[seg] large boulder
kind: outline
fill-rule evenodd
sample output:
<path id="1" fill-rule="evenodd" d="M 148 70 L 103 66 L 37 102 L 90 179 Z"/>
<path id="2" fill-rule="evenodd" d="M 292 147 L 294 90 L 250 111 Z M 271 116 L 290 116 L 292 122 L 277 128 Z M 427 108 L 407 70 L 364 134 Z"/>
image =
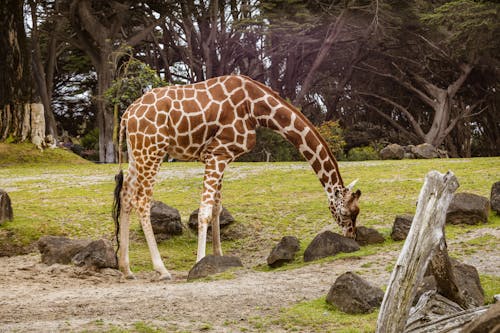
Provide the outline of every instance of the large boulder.
<path id="1" fill-rule="evenodd" d="M 343 252 L 354 252 L 359 250 L 360 248 L 357 242 L 353 239 L 345 237 L 327 230 L 317 235 L 312 241 L 307 248 L 304 253 L 304 261 L 311 261 L 322 258 L 335 255 L 335 254 Z"/>
<path id="2" fill-rule="evenodd" d="M 38 248 L 41 254 L 41 258 L 42 262 L 48 265 L 57 264 L 69 264 L 74 256 L 90 244 L 91 240 L 72 239 L 61 236 L 43 236 L 38 241 Z"/>
<path id="3" fill-rule="evenodd" d="M 491 209 L 497 213 L 498 214 L 500 214 L 500 180 L 492 185 L 491 191 L 490 200 Z"/>
<path id="4" fill-rule="evenodd" d="M 453 224 L 466 224 L 473 225 L 481 222 L 486 223 L 488 219 L 490 203 L 487 198 L 471 193 L 455 193 L 448 208 L 446 218 L 446 223 Z"/>
<path id="5" fill-rule="evenodd" d="M 496 303 L 491 305 L 489 309 L 483 314 L 479 316 L 474 319 L 461 330 L 461 333 L 483 333 L 487 332 L 492 333 L 496 333 L 500 332 L 500 303 Z"/>
<path id="6" fill-rule="evenodd" d="M 379 154 L 381 158 L 381 159 L 386 160 L 390 159 L 392 160 L 396 160 L 403 159 L 405 153 L 404 149 L 401 145 L 395 144 L 390 144 L 382 149 Z"/>
<path id="7" fill-rule="evenodd" d="M 153 201 L 150 211 L 151 219 L 151 223 L 155 237 L 159 241 L 167 239 L 174 235 L 182 235 L 182 229 L 181 217 L 178 210 L 163 203 L 159 201 Z"/>
<path id="8" fill-rule="evenodd" d="M 288 262 L 292 262 L 296 253 L 300 249 L 300 245 L 299 241 L 296 237 L 292 236 L 284 236 L 280 241 L 272 250 L 267 259 L 267 262 L 269 266 L 274 268 L 279 267 Z"/>
<path id="9" fill-rule="evenodd" d="M 373 311 L 381 305 L 385 293 L 379 288 L 373 286 L 356 274 L 351 272 L 347 272 L 338 277 L 330 289 L 326 298 L 327 302 L 335 306 L 342 311 L 351 314 L 369 313 Z"/>
<path id="10" fill-rule="evenodd" d="M 439 153 L 437 149 L 432 145 L 427 143 L 423 143 L 412 148 L 412 152 L 416 158 L 423 159 L 428 159 L 437 158 L 439 157 Z"/>
<path id="11" fill-rule="evenodd" d="M 381 233 L 380 233 L 376 230 L 372 228 L 368 228 L 363 226 L 360 226 L 356 228 L 356 241 L 359 245 L 363 246 L 371 244 L 382 243 L 386 240 L 385 239 Z"/>
<path id="12" fill-rule="evenodd" d="M 222 210 L 219 216 L 219 220 L 220 228 L 222 229 L 228 226 L 234 222 L 235 220 L 228 210 L 224 207 L 222 207 Z M 197 233 L 198 231 L 198 217 L 199 209 L 195 209 L 190 215 L 188 224 L 189 228 Z M 209 233 L 211 229 L 211 226 L 209 226 Z"/>
<path id="13" fill-rule="evenodd" d="M 1 225 L 6 221 L 12 221 L 13 219 L 13 211 L 11 205 L 11 201 L 9 196 L 6 191 L 0 189 L 0 225 Z"/>
<path id="14" fill-rule="evenodd" d="M 207 255 L 193 266 L 191 270 L 189 271 L 187 279 L 190 280 L 201 278 L 211 275 L 223 272 L 230 268 L 237 267 L 243 267 L 241 260 L 239 258 L 230 256 L 223 256 Z"/>
<path id="15" fill-rule="evenodd" d="M 112 244 L 109 240 L 101 239 L 92 242 L 75 255 L 72 259 L 72 263 L 78 266 L 86 266 L 90 268 L 96 269 L 107 268 L 117 268 L 117 260 L 115 253 L 114 248 Z"/>
<path id="16" fill-rule="evenodd" d="M 397 215 L 393 224 L 392 230 L 391 233 L 391 238 L 396 241 L 398 241 L 405 240 L 410 230 L 414 215 L 405 214 L 403 215 Z"/>

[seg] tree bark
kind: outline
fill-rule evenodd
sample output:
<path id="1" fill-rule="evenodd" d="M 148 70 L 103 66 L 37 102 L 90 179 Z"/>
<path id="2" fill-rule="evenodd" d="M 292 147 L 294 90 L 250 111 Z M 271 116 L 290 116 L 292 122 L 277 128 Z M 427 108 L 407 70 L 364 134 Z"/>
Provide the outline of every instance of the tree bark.
<path id="1" fill-rule="evenodd" d="M 422 280 L 429 261 L 443 237 L 443 227 L 445 222 L 447 209 L 451 201 L 454 192 L 459 186 L 456 177 L 450 172 L 443 175 L 436 171 L 432 171 L 427 174 L 419 196 L 416 212 L 411 228 L 391 276 L 389 284 L 382 303 L 377 323 L 377 333 L 399 333 L 404 331 L 411 305 L 416 293 L 416 289 Z"/>
<path id="2" fill-rule="evenodd" d="M 0 46 L 2 53 L 0 61 L 0 141 L 9 139 L 9 141 L 21 141 L 30 137 L 31 130 L 24 128 L 26 135 L 23 139 L 23 125 L 30 123 L 29 118 L 29 112 L 25 113 L 25 104 L 29 103 L 32 97 L 31 91 L 30 56 L 27 46 L 27 41 L 24 28 L 23 0 L 6 0 L 0 2 L 0 14 L 2 18 L 2 24 L 0 24 Z"/>

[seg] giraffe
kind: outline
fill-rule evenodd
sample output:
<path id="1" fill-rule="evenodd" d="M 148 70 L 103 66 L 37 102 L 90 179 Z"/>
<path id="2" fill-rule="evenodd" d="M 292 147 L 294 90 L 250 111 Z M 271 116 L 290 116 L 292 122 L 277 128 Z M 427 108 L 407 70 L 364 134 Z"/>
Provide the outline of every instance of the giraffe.
<path id="1" fill-rule="evenodd" d="M 120 144 L 126 136 L 129 165 L 128 172 L 124 175 L 121 167 L 122 157 L 119 149 L 120 170 L 116 180 L 114 215 L 118 248 L 118 267 L 127 278 L 135 278 L 130 268 L 128 252 L 130 215 L 133 208 L 137 211 L 151 255 L 154 269 L 160 274 L 160 279 L 170 280 L 171 276 L 165 267 L 157 247 L 150 221 L 150 203 L 157 174 L 161 163 L 166 155 L 179 160 L 198 160 L 205 164 L 204 179 L 199 212 L 197 262 L 205 256 L 207 228 L 211 223 L 213 254 L 222 255 L 220 236 L 219 216 L 221 209 L 221 188 L 224 171 L 230 162 L 253 148 L 256 142 L 256 127 L 261 126 L 274 130 L 294 145 L 309 163 L 326 191 L 330 210 L 335 220 L 342 228 L 345 236 L 355 238 L 356 233 L 355 222 L 359 212 L 358 203 L 361 191 L 353 191 L 354 182 L 345 187 L 336 161 L 324 140 L 302 113 L 264 84 L 242 75 L 228 75 L 193 84 L 156 88 L 146 93 L 127 108 L 120 123 Z"/>

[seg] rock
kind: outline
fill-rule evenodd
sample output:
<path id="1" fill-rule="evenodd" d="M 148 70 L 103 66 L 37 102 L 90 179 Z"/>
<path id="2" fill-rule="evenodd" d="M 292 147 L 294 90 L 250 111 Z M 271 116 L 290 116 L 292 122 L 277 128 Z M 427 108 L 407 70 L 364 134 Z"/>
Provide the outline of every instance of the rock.
<path id="1" fill-rule="evenodd" d="M 486 223 L 488 219 L 490 203 L 487 198 L 471 193 L 455 193 L 449 206 L 446 217 L 446 223 L 453 224 L 466 224 L 473 225 L 481 222 Z"/>
<path id="2" fill-rule="evenodd" d="M 279 267 L 288 262 L 292 262 L 296 253 L 300 249 L 300 245 L 299 241 L 296 237 L 292 236 L 284 236 L 280 241 L 272 250 L 267 259 L 267 262 L 269 266 L 274 268 Z"/>
<path id="3" fill-rule="evenodd" d="M 480 282 L 479 275 L 475 267 L 462 263 L 455 259 L 450 258 L 454 275 L 458 288 L 467 300 L 467 303 L 476 306 L 482 306 L 484 303 L 484 292 Z M 429 266 L 425 274 L 426 274 L 420 286 L 418 287 L 414 303 L 415 304 L 423 294 L 429 291 L 437 291 L 437 284 L 432 272 Z"/>
<path id="4" fill-rule="evenodd" d="M 235 220 L 233 217 L 225 207 L 223 207 L 219 217 L 220 227 L 222 229 L 233 223 Z M 188 224 L 189 228 L 197 233 L 198 231 L 198 215 L 199 209 L 197 209 L 191 213 Z M 209 226 L 209 231 L 211 230 L 211 226 Z"/>
<path id="5" fill-rule="evenodd" d="M 72 263 L 78 266 L 86 266 L 90 268 L 98 269 L 105 268 L 117 268 L 117 262 L 115 253 L 114 248 L 112 244 L 109 240 L 101 239 L 92 242 L 85 247 L 72 258 Z"/>
<path id="6" fill-rule="evenodd" d="M 414 145 L 408 145 L 403 147 L 404 151 L 404 159 L 415 159 L 415 154 L 412 152 L 415 147 Z"/>
<path id="7" fill-rule="evenodd" d="M 498 214 L 500 214 L 500 180 L 492 185 L 490 199 L 491 209 L 497 213 Z"/>
<path id="8" fill-rule="evenodd" d="M 351 272 L 347 272 L 338 277 L 330 289 L 326 299 L 327 303 L 332 304 L 342 311 L 351 314 L 369 313 L 381 305 L 385 293 L 379 288 L 373 286 L 356 274 Z"/>
<path id="9" fill-rule="evenodd" d="M 51 265 L 56 263 L 63 264 L 69 264 L 74 256 L 89 244 L 92 241 L 77 239 L 71 239 L 61 236 L 43 236 L 38 241 L 38 248 L 41 254 L 41 259 L 44 264 Z"/>
<path id="10" fill-rule="evenodd" d="M 403 159 L 405 153 L 404 149 L 401 145 L 395 144 L 390 144 L 382 149 L 379 154 L 380 154 L 381 159 L 386 160 L 390 159 L 392 160 L 396 160 Z"/>
<path id="11" fill-rule="evenodd" d="M 11 201 L 9 196 L 6 191 L 0 189 L 0 225 L 1 225 L 6 221 L 12 221 L 13 219 L 13 211 L 11 205 Z"/>
<path id="12" fill-rule="evenodd" d="M 385 241 L 385 238 L 376 230 L 372 228 L 368 228 L 363 226 L 360 226 L 356 228 L 356 241 L 359 245 L 363 246 L 371 244 L 382 243 Z"/>
<path id="13" fill-rule="evenodd" d="M 427 143 L 424 143 L 413 147 L 412 152 L 415 156 L 416 158 L 423 159 L 427 159 L 438 158 L 439 154 L 436 148 L 432 145 Z"/>
<path id="14" fill-rule="evenodd" d="M 235 267 L 243 267 L 241 260 L 239 258 L 230 256 L 222 256 L 208 255 L 196 263 L 193 267 L 189 272 L 188 277 L 188 281 L 223 272 L 230 268 Z"/>
<path id="15" fill-rule="evenodd" d="M 497 303 L 490 306 L 488 310 L 483 314 L 475 318 L 460 331 L 462 333 L 486 333 L 484 332 L 496 333 L 500 332 L 500 303 Z"/>
<path id="16" fill-rule="evenodd" d="M 411 227 L 412 221 L 414 216 L 412 215 L 406 214 L 404 215 L 397 215 L 393 224 L 393 227 L 391 233 L 391 238 L 396 241 L 398 241 L 405 240 Z"/>
<path id="17" fill-rule="evenodd" d="M 456 281 L 458 285 L 459 290 L 461 290 L 463 294 L 470 304 L 478 306 L 484 305 L 484 291 L 482 287 L 477 269 L 473 266 L 462 263 L 455 259 L 451 258 L 451 261 Z"/>
<path id="18" fill-rule="evenodd" d="M 334 255 L 341 252 L 353 252 L 359 250 L 360 248 L 356 241 L 350 238 L 347 238 L 336 233 L 330 231 L 326 231 L 317 235 L 312 241 L 307 248 L 304 253 L 304 261 L 310 261 Z"/>
<path id="19" fill-rule="evenodd" d="M 163 203 L 159 201 L 153 201 L 150 211 L 151 215 L 151 222 L 154 234 L 157 241 L 159 241 L 167 239 L 174 235 L 182 235 L 182 227 L 181 218 L 178 210 Z"/>

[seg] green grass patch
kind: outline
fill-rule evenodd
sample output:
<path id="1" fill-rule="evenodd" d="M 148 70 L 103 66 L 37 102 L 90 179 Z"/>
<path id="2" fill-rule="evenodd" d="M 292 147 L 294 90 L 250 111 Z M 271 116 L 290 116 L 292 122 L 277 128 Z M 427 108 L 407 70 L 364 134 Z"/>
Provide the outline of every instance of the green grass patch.
<path id="1" fill-rule="evenodd" d="M 288 331 L 295 332 L 311 331 L 316 332 L 340 332 L 344 333 L 365 332 L 373 332 L 376 324 L 378 312 L 368 313 L 370 314 L 351 315 L 345 314 L 326 302 L 324 297 L 318 299 L 299 303 L 290 307 L 282 309 L 280 315 L 272 324 L 282 327 Z"/>
<path id="2" fill-rule="evenodd" d="M 494 295 L 500 294 L 500 276 L 494 276 L 490 275 L 480 274 L 480 278 L 481 284 L 483 288 L 485 297 L 485 302 L 486 304 L 490 304 L 494 303 Z"/>
<path id="3" fill-rule="evenodd" d="M 65 149 L 51 149 L 49 148 L 42 151 L 38 149 L 32 144 L 29 143 L 13 144 L 0 143 L 0 167 L 13 166 L 27 167 L 32 165 L 41 164 L 90 164 L 92 163 Z"/>

